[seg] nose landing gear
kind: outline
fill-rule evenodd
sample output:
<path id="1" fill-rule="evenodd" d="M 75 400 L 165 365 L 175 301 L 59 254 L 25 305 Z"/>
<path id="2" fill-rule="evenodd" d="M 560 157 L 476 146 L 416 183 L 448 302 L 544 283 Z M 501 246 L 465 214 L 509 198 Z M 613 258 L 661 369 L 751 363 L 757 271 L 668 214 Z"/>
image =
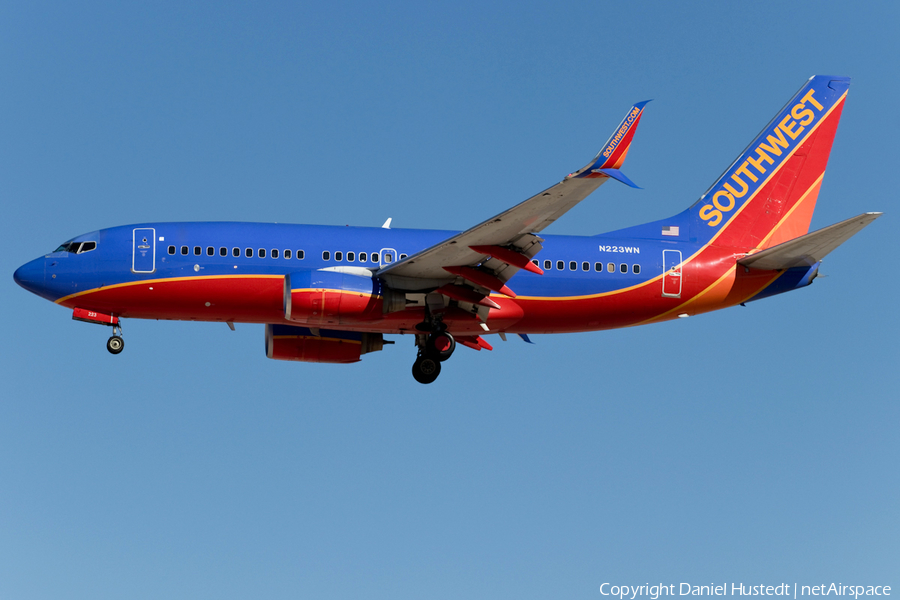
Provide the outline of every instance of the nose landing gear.
<path id="1" fill-rule="evenodd" d="M 72 318 L 75 320 L 108 326 L 112 327 L 112 331 L 113 335 L 107 340 L 107 350 L 112 354 L 118 354 L 122 352 L 124 348 L 123 334 L 119 315 L 81 308 L 74 308 Z"/>
<path id="2" fill-rule="evenodd" d="M 106 345 L 109 352 L 115 355 L 121 353 L 124 348 L 124 340 L 122 336 L 122 329 L 120 324 L 113 325 L 113 335 L 108 340 Z"/>

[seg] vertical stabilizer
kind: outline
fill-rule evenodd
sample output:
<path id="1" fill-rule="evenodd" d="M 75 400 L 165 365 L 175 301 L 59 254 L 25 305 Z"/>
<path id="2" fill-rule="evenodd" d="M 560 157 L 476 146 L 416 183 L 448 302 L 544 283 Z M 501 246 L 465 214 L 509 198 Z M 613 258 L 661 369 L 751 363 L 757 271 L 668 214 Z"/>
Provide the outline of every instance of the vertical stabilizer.
<path id="1" fill-rule="evenodd" d="M 767 248 L 807 233 L 850 81 L 847 77 L 814 76 L 795 95 L 737 159 L 691 209 L 692 225 L 698 241 L 713 242 L 717 245 L 751 249 Z"/>

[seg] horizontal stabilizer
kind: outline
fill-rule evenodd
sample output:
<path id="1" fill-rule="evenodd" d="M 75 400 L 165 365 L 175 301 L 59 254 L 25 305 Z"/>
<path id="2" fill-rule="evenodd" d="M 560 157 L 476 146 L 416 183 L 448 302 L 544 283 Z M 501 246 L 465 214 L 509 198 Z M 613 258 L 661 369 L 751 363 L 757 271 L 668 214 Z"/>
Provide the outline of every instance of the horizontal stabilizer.
<path id="1" fill-rule="evenodd" d="M 876 219 L 882 215 L 879 211 L 860 215 L 747 256 L 738 260 L 738 264 L 761 270 L 780 270 L 804 266 L 810 266 L 820 261 L 829 253 Z"/>

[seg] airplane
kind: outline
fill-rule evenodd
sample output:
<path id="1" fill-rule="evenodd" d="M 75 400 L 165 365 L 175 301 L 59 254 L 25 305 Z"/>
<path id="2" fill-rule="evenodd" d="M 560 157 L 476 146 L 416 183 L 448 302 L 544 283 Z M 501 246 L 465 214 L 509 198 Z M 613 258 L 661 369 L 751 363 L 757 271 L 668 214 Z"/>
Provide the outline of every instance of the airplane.
<path id="1" fill-rule="evenodd" d="M 72 238 L 50 253 L 18 268 L 13 278 L 23 288 L 73 311 L 73 319 L 112 327 L 106 348 L 114 355 L 123 351 L 122 318 L 161 319 L 264 324 L 266 354 L 270 359 L 351 364 L 391 343 L 384 335 L 411 334 L 418 352 L 411 371 L 418 383 L 433 383 L 458 345 L 481 351 L 493 349 L 484 336 L 516 334 L 529 343 L 529 335 L 602 330 L 661 322 L 743 304 L 811 285 L 825 256 L 882 214 L 868 212 L 811 233 L 809 227 L 850 82 L 848 77 L 812 76 L 694 205 L 671 217 L 595 236 L 539 235 L 542 231 L 610 179 L 637 188 L 621 170 L 647 102 L 635 104 L 593 160 L 552 187 L 462 232 L 391 228 L 390 218 L 381 228 L 229 222 L 160 222 L 111 227 Z"/>

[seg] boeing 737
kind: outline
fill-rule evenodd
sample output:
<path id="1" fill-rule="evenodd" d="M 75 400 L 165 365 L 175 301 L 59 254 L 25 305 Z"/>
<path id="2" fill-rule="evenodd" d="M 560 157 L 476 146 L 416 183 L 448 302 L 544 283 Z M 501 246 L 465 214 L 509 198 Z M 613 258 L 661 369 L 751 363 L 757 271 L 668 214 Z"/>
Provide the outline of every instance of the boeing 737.
<path id="1" fill-rule="evenodd" d="M 225 222 L 144 223 L 103 229 L 72 238 L 52 252 L 20 267 L 13 276 L 21 287 L 72 311 L 72 318 L 113 328 L 106 347 L 113 355 L 123 351 L 122 318 L 159 319 L 263 324 L 268 358 L 312 362 L 351 363 L 389 343 L 384 335 L 409 334 L 418 352 L 412 370 L 417 382 L 432 383 L 459 344 L 477 350 L 492 350 L 486 334 L 516 334 L 529 341 L 528 335 L 602 330 L 660 322 L 734 306 L 807 286 L 815 279 L 823 257 L 882 214 L 865 213 L 814 232 L 808 231 L 849 85 L 846 77 L 817 76 L 811 77 L 715 183 L 689 209 L 669 218 L 595 236 L 541 235 L 541 231 L 611 179 L 635 187 L 621 170 L 647 102 L 634 105 L 595 158 L 560 182 L 517 205 L 462 232 L 405 229 L 353 227 Z"/>

